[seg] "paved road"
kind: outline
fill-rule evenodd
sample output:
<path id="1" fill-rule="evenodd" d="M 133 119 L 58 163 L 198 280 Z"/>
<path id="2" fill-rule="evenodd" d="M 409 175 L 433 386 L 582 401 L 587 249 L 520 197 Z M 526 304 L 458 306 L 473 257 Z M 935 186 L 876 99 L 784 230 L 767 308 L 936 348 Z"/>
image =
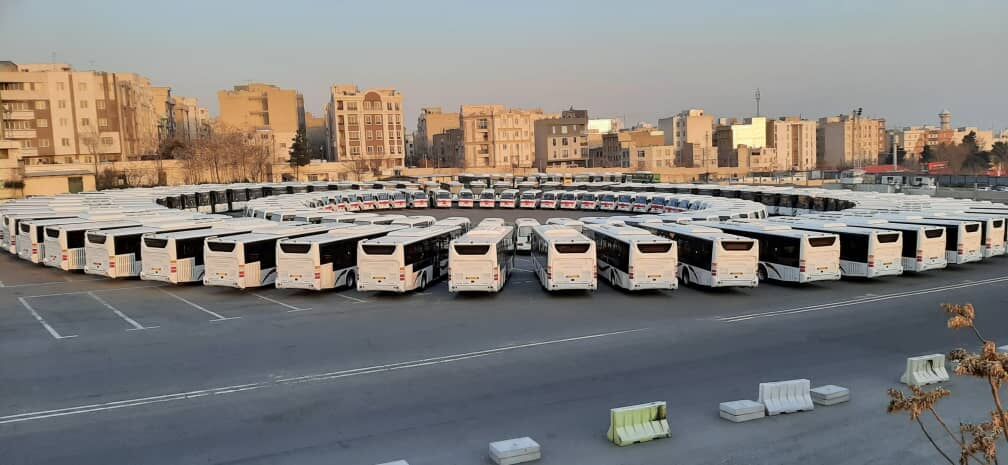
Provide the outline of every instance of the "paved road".
<path id="1" fill-rule="evenodd" d="M 453 296 L 441 284 L 423 293 L 400 296 L 362 294 L 352 291 L 317 294 L 270 289 L 256 292 L 132 281 L 108 281 L 36 267 L 3 254 L 0 263 L 0 453 L 5 464 L 123 463 L 372 464 L 404 458 L 414 465 L 485 464 L 487 442 L 530 434 L 543 445 L 543 464 L 784 464 L 788 463 L 899 464 L 938 463 L 919 433 L 905 418 L 885 415 L 885 389 L 896 383 L 906 357 L 973 343 L 966 334 L 947 331 L 937 303 L 973 301 L 990 338 L 1007 340 L 1008 258 L 938 272 L 872 282 L 848 281 L 800 287 L 765 284 L 756 289 L 713 292 L 687 288 L 668 293 L 626 294 L 604 285 L 594 294 L 546 294 L 528 271 L 516 271 L 503 293 L 486 296 Z M 854 399 L 848 404 L 737 425 L 717 419 L 717 402 L 755 397 L 758 382 L 808 376 L 814 383 L 850 386 Z M 662 399 L 669 402 L 673 438 L 627 448 L 615 448 L 604 440 L 609 407 Z M 984 407 L 982 385 L 957 378 L 947 385 L 957 394 L 947 405 L 951 421 L 975 419 Z"/>

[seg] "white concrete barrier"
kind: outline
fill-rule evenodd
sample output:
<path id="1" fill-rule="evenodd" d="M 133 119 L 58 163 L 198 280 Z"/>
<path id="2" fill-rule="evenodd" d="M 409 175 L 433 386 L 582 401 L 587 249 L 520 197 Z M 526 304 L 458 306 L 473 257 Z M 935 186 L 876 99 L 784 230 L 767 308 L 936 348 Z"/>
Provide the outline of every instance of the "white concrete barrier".
<path id="1" fill-rule="evenodd" d="M 754 420 L 765 416 L 765 405 L 761 403 L 748 400 L 737 400 L 739 401 L 724 402 L 719 405 L 719 414 L 721 418 L 737 423 Z"/>
<path id="2" fill-rule="evenodd" d="M 377 465 L 409 465 L 407 461 L 403 460 L 398 460 L 396 461 L 379 464 Z"/>
<path id="3" fill-rule="evenodd" d="M 942 353 L 929 355 L 911 357 L 907 359 L 906 369 L 900 379 L 902 383 L 913 386 L 920 386 L 942 382 L 949 380 L 949 375 L 945 366 L 945 357 Z"/>
<path id="4" fill-rule="evenodd" d="M 529 437 L 518 438 L 489 443 L 489 454 L 491 459 L 498 465 L 511 465 L 529 462 L 537 460 L 541 458 L 541 450 L 540 445 Z"/>
<path id="5" fill-rule="evenodd" d="M 813 401 L 816 404 L 826 406 L 835 405 L 841 403 L 850 401 L 850 391 L 846 388 L 834 385 L 826 385 L 811 389 L 810 393 Z"/>
<path id="6" fill-rule="evenodd" d="M 815 410 L 810 394 L 810 381 L 806 379 L 799 379 L 776 382 L 760 383 L 758 401 L 766 406 L 766 415 L 777 415 L 783 413 Z"/>

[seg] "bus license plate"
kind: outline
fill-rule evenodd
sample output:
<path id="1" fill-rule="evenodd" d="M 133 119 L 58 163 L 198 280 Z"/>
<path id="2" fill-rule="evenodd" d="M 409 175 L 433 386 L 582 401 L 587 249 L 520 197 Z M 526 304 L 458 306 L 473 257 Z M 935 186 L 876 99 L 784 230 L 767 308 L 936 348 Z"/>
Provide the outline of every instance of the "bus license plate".
<path id="1" fill-rule="evenodd" d="M 385 276 L 372 276 L 372 280 L 373 279 L 377 280 L 382 281 L 386 279 Z"/>
<path id="2" fill-rule="evenodd" d="M 578 274 L 574 275 L 566 275 L 567 278 L 572 279 L 576 279 L 580 278 L 580 275 Z"/>
<path id="3" fill-rule="evenodd" d="M 475 281 L 479 279 L 479 277 L 475 276 L 466 276 L 465 278 L 466 280 Z"/>
<path id="4" fill-rule="evenodd" d="M 819 267 L 816 269 L 820 272 L 825 272 L 830 268 L 828 267 Z"/>

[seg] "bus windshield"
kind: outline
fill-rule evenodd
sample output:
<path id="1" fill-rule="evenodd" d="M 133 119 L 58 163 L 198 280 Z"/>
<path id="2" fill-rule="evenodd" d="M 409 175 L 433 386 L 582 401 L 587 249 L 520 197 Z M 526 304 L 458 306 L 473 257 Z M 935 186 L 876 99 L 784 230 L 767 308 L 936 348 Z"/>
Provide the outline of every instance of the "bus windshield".
<path id="1" fill-rule="evenodd" d="M 584 243 L 578 244 L 555 244 L 555 248 L 558 253 L 584 253 L 588 251 L 590 247 L 590 244 Z"/>
<path id="2" fill-rule="evenodd" d="M 394 245 L 385 245 L 364 244 L 362 247 L 364 252 L 369 255 L 391 255 L 395 252 L 396 246 Z"/>

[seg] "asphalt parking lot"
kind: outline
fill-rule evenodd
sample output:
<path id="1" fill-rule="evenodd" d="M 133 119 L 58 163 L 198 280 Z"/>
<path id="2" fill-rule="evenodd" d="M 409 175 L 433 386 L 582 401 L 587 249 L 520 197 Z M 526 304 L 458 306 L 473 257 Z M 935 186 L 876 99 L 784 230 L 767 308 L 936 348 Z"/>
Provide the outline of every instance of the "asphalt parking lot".
<path id="1" fill-rule="evenodd" d="M 596 293 L 549 294 L 542 290 L 523 257 L 503 292 L 492 295 L 451 295 L 442 281 L 424 291 L 405 295 L 370 294 L 347 289 L 321 293 L 270 289 L 244 291 L 131 280 L 109 280 L 57 271 L 0 254 L 0 452 L 4 463 L 219 463 L 374 464 L 404 458 L 412 465 L 485 464 L 487 442 L 529 434 L 543 445 L 543 464 L 786 463 L 912 464 L 937 462 L 918 429 L 904 418 L 885 415 L 885 389 L 896 385 L 907 356 L 941 352 L 973 342 L 968 334 L 947 331 L 938 302 L 974 302 L 986 334 L 1004 344 L 1008 333 L 1008 257 L 922 275 L 797 286 L 763 284 L 757 289 L 711 291 L 686 287 L 670 292 L 626 293 L 602 283 Z M 717 402 L 755 398 L 758 382 L 809 377 L 814 385 L 837 384 L 851 388 L 853 400 L 846 404 L 735 425 L 717 418 Z M 655 400 L 668 401 L 672 438 L 622 449 L 605 442 L 608 408 Z M 984 386 L 970 380 L 954 379 L 947 385 L 956 395 L 945 404 L 951 422 L 982 417 Z M 430 209 L 434 216 L 505 217 L 589 216 L 578 212 Z"/>

